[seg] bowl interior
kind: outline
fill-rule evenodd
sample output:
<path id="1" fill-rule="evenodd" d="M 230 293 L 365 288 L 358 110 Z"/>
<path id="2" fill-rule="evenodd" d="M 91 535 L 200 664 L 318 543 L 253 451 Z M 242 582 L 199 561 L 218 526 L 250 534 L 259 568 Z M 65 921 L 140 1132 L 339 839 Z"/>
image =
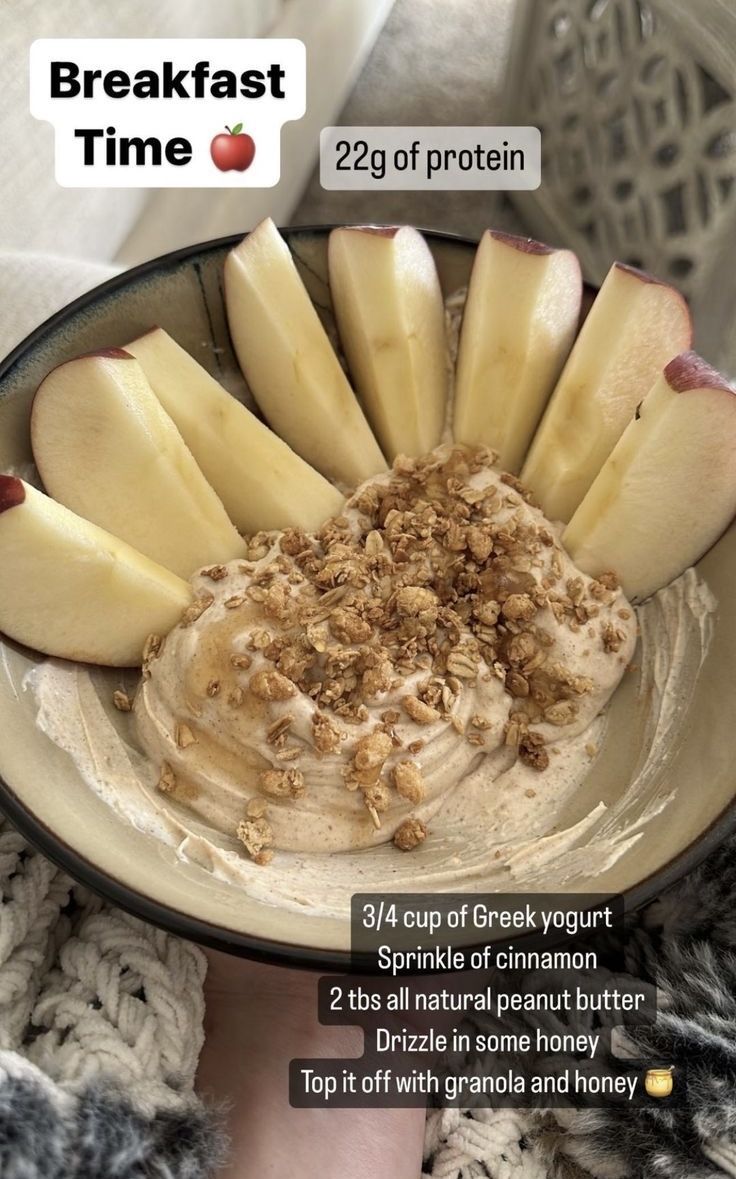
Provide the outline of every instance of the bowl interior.
<path id="1" fill-rule="evenodd" d="M 39 657 L 11 642 L 2 642 L 0 656 L 0 805 L 33 841 L 71 873 L 140 916 L 192 938 L 230 950 L 322 965 L 344 965 L 349 943 L 348 921 L 266 903 L 236 885 L 216 878 L 205 866 L 182 860 L 176 850 L 124 821 L 84 783 L 70 757 L 37 730 L 35 699 L 23 681 Z M 692 634 L 691 675 L 678 680 L 662 754 L 648 770 L 645 786 L 618 819 L 616 808 L 624 787 L 640 769 L 652 717 L 652 679 L 641 670 L 627 674 L 611 705 L 604 747 L 582 787 L 559 816 L 559 828 L 578 822 L 601 801 L 608 807 L 605 831 L 625 821 L 636 839 L 608 868 L 602 852 L 596 874 L 578 874 L 569 886 L 573 892 L 626 892 L 632 904 L 647 899 L 697 861 L 736 825 L 733 805 L 736 732 L 727 713 L 736 640 L 736 613 L 729 590 L 736 574 L 736 532 L 733 528 L 699 563 L 699 572 L 719 604 L 710 621 L 714 632 L 702 662 Z M 57 363 L 100 346 L 121 345 L 158 322 L 239 399 L 250 398 L 231 349 L 223 303 L 222 266 L 227 251 L 237 239 L 227 239 L 158 259 L 115 279 L 54 317 L 11 356 L 0 371 L 0 470 L 17 469 L 31 461 L 28 424 L 31 399 L 41 379 Z M 326 274 L 326 230 L 291 230 L 287 236 L 308 290 L 328 326 L 333 322 Z M 475 246 L 459 239 L 429 234 L 445 295 L 466 284 Z M 433 850 L 429 846 L 413 853 L 420 879 L 431 879 Z M 540 892 L 544 886 L 544 862 L 539 870 Z"/>

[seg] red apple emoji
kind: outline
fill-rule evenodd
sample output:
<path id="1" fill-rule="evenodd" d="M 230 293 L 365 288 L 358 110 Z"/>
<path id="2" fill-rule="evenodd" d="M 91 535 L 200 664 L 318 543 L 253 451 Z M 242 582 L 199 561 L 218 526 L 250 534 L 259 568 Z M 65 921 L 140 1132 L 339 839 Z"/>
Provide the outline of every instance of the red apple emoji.
<path id="1" fill-rule="evenodd" d="M 210 151 L 212 159 L 217 168 L 224 172 L 230 170 L 245 171 L 253 161 L 255 153 L 255 143 L 251 136 L 242 132 L 242 123 L 237 123 L 232 129 L 226 126 L 227 134 L 220 133 L 213 138 L 210 147 Z"/>

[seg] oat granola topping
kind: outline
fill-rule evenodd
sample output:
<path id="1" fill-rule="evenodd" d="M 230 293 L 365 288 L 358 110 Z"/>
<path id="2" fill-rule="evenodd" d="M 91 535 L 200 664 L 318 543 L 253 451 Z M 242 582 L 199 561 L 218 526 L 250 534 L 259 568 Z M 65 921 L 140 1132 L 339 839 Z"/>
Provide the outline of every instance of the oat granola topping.
<path id="1" fill-rule="evenodd" d="M 249 690 L 255 696 L 265 701 L 285 700 L 295 695 L 296 689 L 294 685 L 288 678 L 276 671 L 264 671 L 255 672 L 249 681 Z"/>
<path id="2" fill-rule="evenodd" d="M 341 736 L 340 731 L 334 723 L 325 713 L 314 711 L 311 721 L 314 745 L 319 753 L 330 753 L 335 752 L 340 748 Z"/>
<path id="3" fill-rule="evenodd" d="M 179 722 L 176 726 L 175 733 L 175 740 L 178 747 L 182 749 L 186 749 L 191 745 L 196 743 L 196 738 L 190 726 L 183 722 Z"/>
<path id="4" fill-rule="evenodd" d="M 180 622 L 181 627 L 188 627 L 198 620 L 206 610 L 210 608 L 215 598 L 210 594 L 199 598 L 183 612 Z"/>
<path id="5" fill-rule="evenodd" d="M 403 822 L 394 834 L 393 841 L 397 848 L 403 851 L 411 851 L 425 841 L 428 831 L 423 821 L 415 817 L 410 817 Z"/>
<path id="6" fill-rule="evenodd" d="M 237 828 L 237 835 L 254 861 L 258 864 L 264 865 L 271 861 L 273 853 L 268 850 L 273 842 L 273 832 L 270 824 L 266 818 L 262 817 L 242 819 Z"/>
<path id="7" fill-rule="evenodd" d="M 156 634 L 150 634 L 146 639 L 143 650 L 143 661 L 144 665 L 148 663 L 159 655 L 162 648 L 163 641 L 161 636 Z"/>
<path id="8" fill-rule="evenodd" d="M 262 773 L 260 777 L 260 787 L 263 792 L 274 797 L 284 797 L 295 799 L 303 797 L 305 792 L 305 784 L 303 775 L 298 769 L 287 769 L 283 770 L 269 770 Z"/>
<path id="9" fill-rule="evenodd" d="M 170 793 L 176 788 L 176 776 L 169 763 L 164 761 L 161 765 L 158 782 L 158 789 L 165 793 Z"/>
<path id="10" fill-rule="evenodd" d="M 230 655 L 230 663 L 234 668 L 243 669 L 249 669 L 252 665 L 252 657 L 246 653 L 239 654 L 235 653 Z"/>
<path id="11" fill-rule="evenodd" d="M 378 731 L 360 739 L 357 744 L 353 760 L 356 769 L 360 771 L 378 768 L 382 766 L 392 749 L 392 742 L 390 737 L 382 731 Z"/>
<path id="12" fill-rule="evenodd" d="M 414 805 L 420 803 L 425 798 L 425 789 L 422 774 L 416 763 L 409 761 L 397 763 L 393 771 L 393 778 L 395 787 L 398 793 Z"/>
<path id="13" fill-rule="evenodd" d="M 602 630 L 602 638 L 604 650 L 608 652 L 615 653 L 619 651 L 626 638 L 626 632 L 622 629 L 617 627 L 612 623 L 608 622 L 603 625 Z"/>
<path id="14" fill-rule="evenodd" d="M 246 807 L 246 816 L 253 819 L 262 818 L 267 815 L 268 807 L 266 802 L 263 798 L 255 796 L 249 800 Z"/>
<path id="15" fill-rule="evenodd" d="M 402 698 L 402 704 L 404 709 L 411 718 L 416 723 L 420 725 L 428 725 L 433 723 L 440 719 L 440 714 L 438 710 L 422 701 L 418 697 L 409 695 Z"/>
<path id="16" fill-rule="evenodd" d="M 521 761 L 535 770 L 541 771 L 547 768 L 549 764 L 549 753 L 544 747 L 544 739 L 540 734 L 529 730 L 521 738 L 519 744 L 519 756 Z"/>

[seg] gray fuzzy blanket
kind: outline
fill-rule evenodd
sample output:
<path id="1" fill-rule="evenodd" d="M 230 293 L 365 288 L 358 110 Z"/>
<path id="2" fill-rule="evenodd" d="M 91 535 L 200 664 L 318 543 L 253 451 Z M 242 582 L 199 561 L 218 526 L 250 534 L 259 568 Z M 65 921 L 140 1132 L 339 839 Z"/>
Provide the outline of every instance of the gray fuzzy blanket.
<path id="1" fill-rule="evenodd" d="M 637 977 L 652 977 L 658 984 L 661 995 L 657 1023 L 637 1030 L 631 1037 L 642 1059 L 666 1059 L 687 1074 L 686 1104 L 678 1111 L 667 1110 L 654 1103 L 642 1110 L 617 1113 L 600 1111 L 578 1115 L 571 1128 L 577 1141 L 573 1153 L 595 1176 L 624 1176 L 634 1179 L 709 1179 L 713 1176 L 736 1175 L 736 840 L 715 851 L 704 865 L 631 920 L 630 939 L 626 944 L 626 968 Z M 554 1174 L 571 1178 L 578 1173 L 561 1167 Z"/>
<path id="2" fill-rule="evenodd" d="M 448 1111 L 430 1115 L 431 1146 L 425 1166 L 428 1175 L 467 1179 L 488 1175 L 496 1179 L 664 1179 L 712 1179 L 716 1176 L 736 1176 L 736 839 L 714 852 L 706 863 L 643 910 L 631 915 L 623 948 L 627 972 L 632 978 L 656 981 L 659 991 L 657 1024 L 626 1031 L 633 1055 L 644 1060 L 664 1060 L 676 1066 L 675 1075 L 687 1077 L 684 1103 L 676 1110 L 653 1102 L 642 1109 L 532 1112 L 517 1142 L 495 1154 L 483 1142 L 493 1143 L 500 1111 Z M 481 1135 L 466 1132 L 469 1118 Z"/>

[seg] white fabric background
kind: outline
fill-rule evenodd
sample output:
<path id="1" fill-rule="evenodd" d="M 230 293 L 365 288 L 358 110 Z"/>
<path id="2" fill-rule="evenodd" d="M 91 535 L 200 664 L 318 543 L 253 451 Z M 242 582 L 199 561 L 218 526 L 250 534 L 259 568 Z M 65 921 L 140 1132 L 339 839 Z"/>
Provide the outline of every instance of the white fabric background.
<path id="1" fill-rule="evenodd" d="M 83 292 L 103 282 L 118 272 L 116 267 L 103 263 L 94 263 L 56 256 L 33 253 L 20 254 L 0 250 L 0 305 L 2 312 L 0 319 L 0 359 L 4 356 L 32 330 L 54 312 L 67 304 Z"/>
<path id="2" fill-rule="evenodd" d="M 145 190 L 84 189 L 70 190 L 57 187 L 50 162 L 53 157 L 53 128 L 30 117 L 28 100 L 28 50 L 33 40 L 43 37 L 101 37 L 105 36 L 190 37 L 205 35 L 211 37 L 254 36 L 266 33 L 284 7 L 285 0 L 217 0 L 207 5 L 200 0 L 125 0 L 116 4 L 94 0 L 2 0 L 0 7 L 0 78 L 0 139 L 3 165 L 0 171 L 0 247 L 102 259 L 114 258 L 150 197 Z"/>

